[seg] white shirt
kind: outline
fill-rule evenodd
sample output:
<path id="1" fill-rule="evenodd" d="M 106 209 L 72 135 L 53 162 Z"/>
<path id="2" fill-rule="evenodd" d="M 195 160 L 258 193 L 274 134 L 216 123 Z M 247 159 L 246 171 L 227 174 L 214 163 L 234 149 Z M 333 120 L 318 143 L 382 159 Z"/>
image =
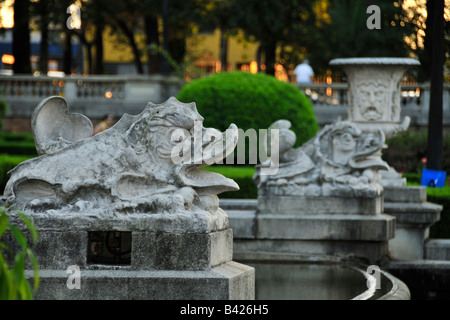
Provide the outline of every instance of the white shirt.
<path id="1" fill-rule="evenodd" d="M 296 82 L 299 83 L 310 83 L 311 81 L 311 76 L 315 75 L 314 74 L 313 69 L 308 64 L 304 63 L 303 63 L 299 65 L 293 71 L 296 76 Z"/>

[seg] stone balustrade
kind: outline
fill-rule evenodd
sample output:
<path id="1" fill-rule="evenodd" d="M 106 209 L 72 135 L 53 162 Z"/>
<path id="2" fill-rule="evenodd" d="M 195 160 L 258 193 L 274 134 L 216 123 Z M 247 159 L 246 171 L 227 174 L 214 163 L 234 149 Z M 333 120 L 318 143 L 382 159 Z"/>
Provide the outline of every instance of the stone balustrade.
<path id="1" fill-rule="evenodd" d="M 8 123 L 20 118 L 27 122 L 37 104 L 44 98 L 55 95 L 64 97 L 68 102 L 72 112 L 79 112 L 93 119 L 100 118 L 109 113 L 119 118 L 123 113 L 137 114 L 147 102 L 160 103 L 177 94 L 183 85 L 183 81 L 176 77 L 168 77 L 159 75 L 147 76 L 138 76 L 134 75 L 126 76 L 115 75 L 95 76 L 75 76 L 57 77 L 17 75 L 13 76 L 0 76 L 0 98 L 8 102 L 9 110 L 6 121 L 6 129 L 8 129 Z M 307 94 L 313 104 L 316 116 L 320 125 L 328 124 L 340 117 L 344 119 L 347 117 L 347 83 L 333 83 L 331 84 L 321 84 L 299 85 L 298 87 Z M 411 117 L 411 126 L 426 126 L 428 121 L 428 111 L 430 84 L 425 83 L 402 85 L 401 99 L 402 113 Z M 450 110 L 450 83 L 445 83 L 444 87 L 443 106 L 444 110 Z M 444 125 L 450 126 L 450 112 L 444 112 Z M 10 128 L 13 132 L 17 130 Z"/>
<path id="2" fill-rule="evenodd" d="M 313 84 L 302 84 L 297 86 L 308 95 L 314 106 L 343 106 L 347 107 L 347 97 L 348 83 L 319 84 L 315 83 Z M 418 108 L 428 109 L 429 101 L 430 83 L 418 83 L 416 84 L 402 84 L 401 99 L 402 108 L 420 107 Z M 445 109 L 450 110 L 450 83 L 445 83 L 444 87 L 443 104 Z"/>
<path id="3" fill-rule="evenodd" d="M 0 77 L 0 95 L 10 106 L 8 116 L 26 117 L 31 115 L 32 111 L 41 100 L 50 96 L 63 96 L 67 101 L 72 111 L 80 112 L 90 117 L 100 117 L 107 113 L 119 116 L 125 113 L 134 113 L 144 107 L 149 102 L 160 103 L 177 94 L 184 82 L 175 77 L 168 77 L 159 75 L 149 76 L 77 76 L 57 77 L 16 75 Z"/>

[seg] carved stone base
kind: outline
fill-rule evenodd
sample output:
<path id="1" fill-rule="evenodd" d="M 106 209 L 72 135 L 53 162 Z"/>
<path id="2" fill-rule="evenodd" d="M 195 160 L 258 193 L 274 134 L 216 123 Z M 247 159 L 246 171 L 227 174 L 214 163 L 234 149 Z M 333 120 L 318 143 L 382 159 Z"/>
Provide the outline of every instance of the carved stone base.
<path id="1" fill-rule="evenodd" d="M 65 271 L 44 269 L 40 271 L 41 283 L 35 299 L 40 300 L 164 300 L 251 300 L 255 299 L 254 268 L 235 262 L 231 261 L 208 270 L 201 271 L 157 270 L 130 270 L 125 268 L 100 270 L 81 270 L 81 276 L 80 289 L 68 289 L 66 284 L 69 275 Z"/>
<path id="2" fill-rule="evenodd" d="M 350 215 L 354 214 L 359 215 L 375 215 L 383 213 L 383 198 L 382 196 L 371 198 L 360 198 L 338 197 L 306 197 L 280 196 L 278 197 L 258 197 L 258 209 L 259 213 L 271 213 L 283 215 L 287 214 L 300 215 L 333 214 L 339 214 Z"/>
<path id="3" fill-rule="evenodd" d="M 340 207 L 340 213 L 321 213 L 315 212 L 313 207 L 308 207 L 302 198 L 299 202 L 305 204 L 302 212 L 283 212 L 263 213 L 257 210 L 257 202 L 253 200 L 248 202 L 231 200 L 227 202 L 221 200 L 221 205 L 226 211 L 230 221 L 230 226 L 233 230 L 234 244 L 233 251 L 235 257 L 250 252 L 264 252 L 315 255 L 332 255 L 346 258 L 363 259 L 370 263 L 379 263 L 389 257 L 388 242 L 394 237 L 395 225 L 395 218 L 381 213 L 373 214 L 353 214 L 345 213 L 344 207 Z M 379 199 L 364 199 L 375 207 L 368 211 L 377 212 L 376 207 Z M 352 211 L 351 203 L 353 199 L 348 199 L 347 206 Z M 327 201 L 316 199 L 315 206 Z M 288 199 L 278 199 L 280 204 L 286 201 Z"/>
<path id="4" fill-rule="evenodd" d="M 228 225 L 228 219 L 222 210 L 215 215 L 203 214 L 184 216 L 180 214 L 118 214 L 107 218 L 79 213 L 26 213 L 33 222 L 39 235 L 39 242 L 31 247 L 38 259 L 41 279 L 41 284 L 36 295 L 35 299 L 228 299 L 254 299 L 254 269 L 232 261 L 233 234 Z M 67 288 L 67 281 L 71 273 L 67 273 L 68 266 L 76 266 L 80 271 L 81 290 Z M 12 239 L 6 239 L 7 246 L 17 246 Z M 12 215 L 13 223 L 20 225 L 18 219 Z M 218 225 L 225 225 L 226 229 L 217 229 Z M 225 218 L 220 224 L 216 221 Z"/>
<path id="5" fill-rule="evenodd" d="M 427 202 L 426 187 L 416 186 L 418 187 L 385 187 L 384 190 L 385 203 L 384 212 L 396 218 L 396 225 L 395 238 L 389 241 L 390 253 L 392 258 L 398 260 L 411 260 L 424 259 L 424 246 L 429 237 L 429 230 L 432 225 L 440 219 L 440 213 L 443 206 Z"/>
<path id="6" fill-rule="evenodd" d="M 255 214 L 255 235 L 253 239 L 240 238 L 236 233 L 234 243 L 234 253 L 255 251 L 270 252 L 297 253 L 315 255 L 333 255 L 352 258 L 361 258 L 373 263 L 383 260 L 388 254 L 388 240 L 394 237 L 394 218 L 385 215 L 373 216 L 351 215 L 309 215 L 303 216 L 267 214 Z"/>
<path id="7" fill-rule="evenodd" d="M 401 174 L 396 171 L 393 167 L 389 167 L 388 171 L 383 170 L 378 173 L 380 173 L 382 178 L 380 182 L 381 186 L 389 188 L 390 187 L 406 187 L 406 178 L 403 178 Z"/>

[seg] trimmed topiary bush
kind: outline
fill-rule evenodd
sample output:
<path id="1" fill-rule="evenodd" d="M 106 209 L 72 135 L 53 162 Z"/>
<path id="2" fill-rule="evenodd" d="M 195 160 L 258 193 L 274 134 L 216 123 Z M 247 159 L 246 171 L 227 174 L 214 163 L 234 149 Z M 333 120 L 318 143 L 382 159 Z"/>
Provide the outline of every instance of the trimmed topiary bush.
<path id="1" fill-rule="evenodd" d="M 195 102 L 199 112 L 204 118 L 204 126 L 224 130 L 232 123 L 236 124 L 241 130 L 255 129 L 258 134 L 258 129 L 266 129 L 274 122 L 280 119 L 289 120 L 292 124 L 292 129 L 297 135 L 296 147 L 313 138 L 319 129 L 311 102 L 299 89 L 290 83 L 282 82 L 271 76 L 263 74 L 254 74 L 242 72 L 231 72 L 229 73 L 220 73 L 194 80 L 183 87 L 177 96 L 178 100 L 186 103 Z"/>

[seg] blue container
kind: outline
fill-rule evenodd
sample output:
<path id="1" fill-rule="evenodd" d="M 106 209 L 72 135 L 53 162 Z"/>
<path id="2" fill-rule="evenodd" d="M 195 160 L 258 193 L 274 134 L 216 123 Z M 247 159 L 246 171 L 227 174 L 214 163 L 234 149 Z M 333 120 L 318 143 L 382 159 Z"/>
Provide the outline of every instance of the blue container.
<path id="1" fill-rule="evenodd" d="M 446 176 L 446 172 L 444 171 L 440 171 L 427 169 L 423 169 L 421 183 L 422 186 L 431 187 L 443 188 L 445 184 Z"/>

